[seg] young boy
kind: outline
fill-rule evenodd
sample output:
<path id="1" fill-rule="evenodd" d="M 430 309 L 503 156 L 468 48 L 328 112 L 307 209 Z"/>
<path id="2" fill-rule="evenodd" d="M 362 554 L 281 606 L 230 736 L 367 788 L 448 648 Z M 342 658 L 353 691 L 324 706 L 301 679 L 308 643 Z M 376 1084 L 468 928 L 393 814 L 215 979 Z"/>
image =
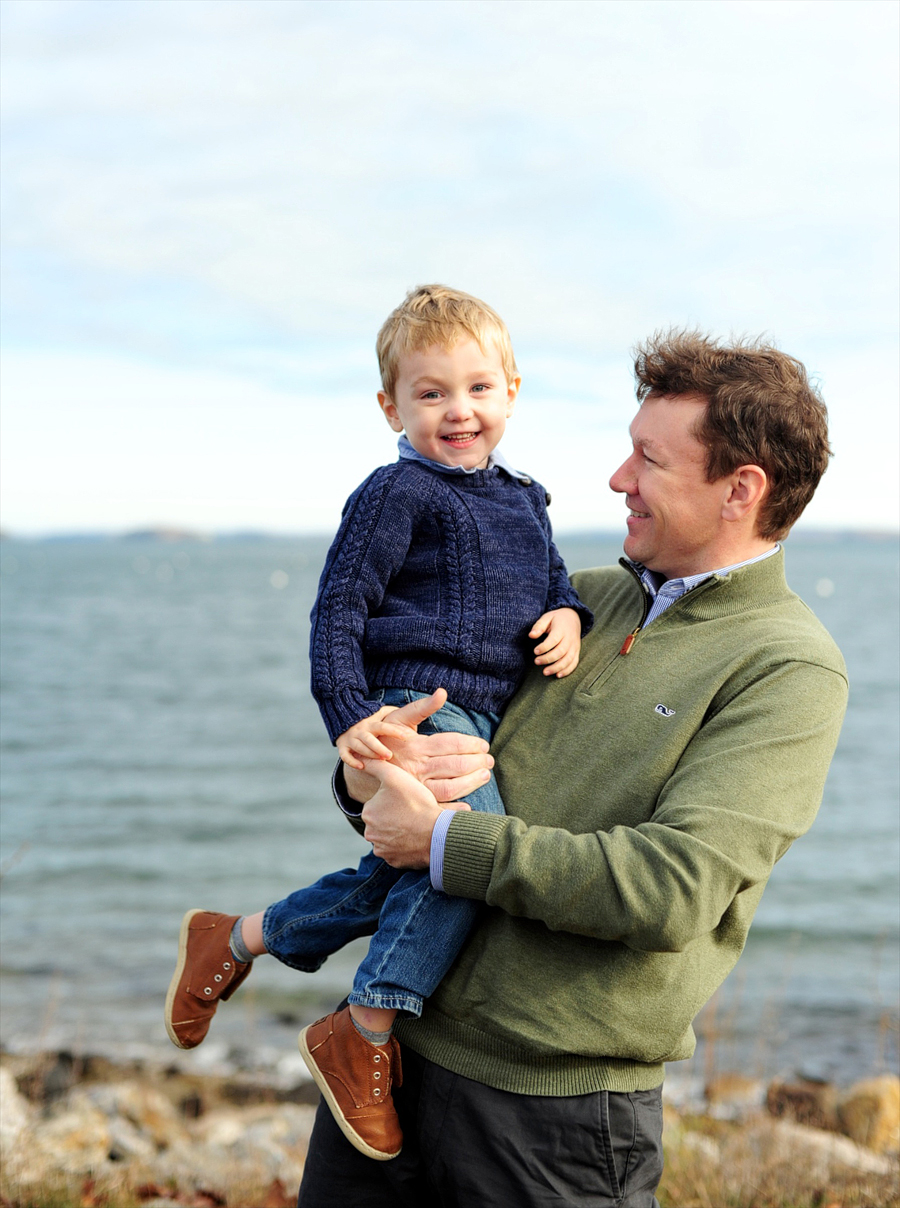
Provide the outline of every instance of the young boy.
<path id="1" fill-rule="evenodd" d="M 382 326 L 376 345 L 383 384 L 377 398 L 390 426 L 401 436 L 399 461 L 377 470 L 351 495 L 325 565 L 311 619 L 312 688 L 330 736 L 345 764 L 363 769 L 365 759 L 390 759 L 391 711 L 443 688 L 450 700 L 421 727 L 493 738 L 500 714 L 532 657 L 548 676 L 565 677 L 577 666 L 581 636 L 593 621 L 574 591 L 552 540 L 543 487 L 511 469 L 496 450 L 521 385 L 506 327 L 493 310 L 472 296 L 437 285 L 413 290 Z M 300 1035 L 301 1053 L 344 1134 L 358 1150 L 381 1161 L 397 1155 L 403 1141 L 389 1089 L 401 1076 L 399 1048 L 390 1031 L 398 1010 L 416 1015 L 450 966 L 476 920 L 478 904 L 434 891 L 427 872 L 396 871 L 370 852 L 356 869 L 334 873 L 256 915 L 244 917 L 190 910 L 182 922 L 178 962 L 166 1001 L 166 1030 L 176 1046 L 192 1049 L 204 1039 L 216 1008 L 248 976 L 253 958 L 267 951 L 296 969 L 315 971 L 332 952 L 358 936 L 374 934 L 345 1008 L 308 1027 Z M 473 809 L 503 813 L 494 778 L 466 798 Z"/>

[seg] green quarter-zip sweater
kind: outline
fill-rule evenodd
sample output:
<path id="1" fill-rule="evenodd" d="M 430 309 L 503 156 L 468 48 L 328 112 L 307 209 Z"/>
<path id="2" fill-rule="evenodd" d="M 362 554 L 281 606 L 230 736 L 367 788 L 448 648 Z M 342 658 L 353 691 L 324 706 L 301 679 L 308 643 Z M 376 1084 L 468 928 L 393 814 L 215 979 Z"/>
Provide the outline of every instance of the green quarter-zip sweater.
<path id="1" fill-rule="evenodd" d="M 662 1081 L 665 1062 L 688 1058 L 696 1047 L 691 1021 L 735 965 L 772 867 L 814 820 L 846 707 L 846 671 L 840 653 L 823 626 L 786 584 L 781 552 L 724 576 L 713 576 L 682 597 L 643 631 L 638 628 L 650 604 L 636 575 L 625 565 L 582 572 L 573 578 L 579 595 L 597 618 L 575 673 L 557 681 L 533 671 L 510 703 L 495 740 L 496 774 L 509 816 L 460 812 L 449 825 L 442 876 L 447 893 L 485 901 L 485 913 L 420 1019 L 397 1021 L 401 1042 L 448 1069 L 494 1087 L 518 1093 L 556 1095 L 652 1089 Z M 621 653 L 624 639 L 638 629 L 629 652 Z"/>

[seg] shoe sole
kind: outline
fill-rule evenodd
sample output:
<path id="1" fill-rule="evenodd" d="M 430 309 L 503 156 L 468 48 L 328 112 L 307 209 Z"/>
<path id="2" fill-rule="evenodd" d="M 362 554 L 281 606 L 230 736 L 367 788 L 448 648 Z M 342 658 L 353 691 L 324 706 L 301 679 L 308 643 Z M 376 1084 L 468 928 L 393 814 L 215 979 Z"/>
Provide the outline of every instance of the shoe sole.
<path id="1" fill-rule="evenodd" d="M 323 1096 L 336 1123 L 351 1145 L 366 1156 L 377 1161 L 386 1161 L 395 1158 L 402 1151 L 398 1149 L 395 1153 L 385 1153 L 374 1148 L 365 1141 L 353 1128 L 343 1115 L 334 1095 L 318 1066 L 306 1042 L 306 1036 L 313 1024 L 300 1031 L 298 1039 L 299 1051 L 310 1073 Z"/>
<path id="2" fill-rule="evenodd" d="M 179 937 L 179 948 L 177 965 L 168 989 L 165 1006 L 165 1024 L 168 1037 L 177 1048 L 187 1050 L 198 1046 L 184 1044 L 175 1031 L 172 1020 L 172 1012 L 177 991 L 185 966 L 187 954 L 187 947 L 189 936 L 190 922 L 197 914 L 209 912 L 200 909 L 191 909 L 183 916 Z"/>

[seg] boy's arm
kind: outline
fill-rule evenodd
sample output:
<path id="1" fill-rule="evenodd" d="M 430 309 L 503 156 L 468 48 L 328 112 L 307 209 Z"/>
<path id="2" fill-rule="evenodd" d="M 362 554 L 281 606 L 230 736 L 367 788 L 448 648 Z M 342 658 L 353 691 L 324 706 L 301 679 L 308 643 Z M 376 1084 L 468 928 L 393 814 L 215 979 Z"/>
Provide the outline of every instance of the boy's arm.
<path id="1" fill-rule="evenodd" d="M 549 588 L 544 614 L 567 608 L 577 612 L 581 621 L 581 637 L 586 636 L 593 627 L 594 619 L 592 611 L 583 604 L 570 581 L 565 564 L 552 538 L 552 528 L 547 511 L 549 496 L 540 483 L 534 483 L 531 488 L 531 496 L 538 519 L 548 538 L 549 550 Z"/>
<path id="2" fill-rule="evenodd" d="M 557 610 L 546 612 L 539 618 L 528 635 L 531 640 L 546 635 L 544 639 L 535 649 L 535 665 L 544 666 L 543 675 L 564 678 L 577 668 L 580 656 L 582 621 L 580 614 L 574 609 L 566 607 Z"/>
<path id="3" fill-rule="evenodd" d="M 374 713 L 356 723 L 336 739 L 335 743 L 340 759 L 349 766 L 361 770 L 365 768 L 364 759 L 392 759 L 393 752 L 382 740 L 393 734 L 402 735 L 402 728 L 391 724 L 388 716 L 398 710 L 395 706 L 383 706 Z"/>
<path id="4" fill-rule="evenodd" d="M 415 494 L 405 489 L 403 475 L 395 472 L 395 465 L 376 470 L 347 501 L 338 533 L 328 553 L 311 619 L 310 650 L 311 686 L 332 743 L 355 724 L 380 710 L 380 703 L 369 698 L 363 658 L 363 645 L 367 620 L 381 605 L 387 584 L 404 563 L 412 539 L 416 501 Z"/>

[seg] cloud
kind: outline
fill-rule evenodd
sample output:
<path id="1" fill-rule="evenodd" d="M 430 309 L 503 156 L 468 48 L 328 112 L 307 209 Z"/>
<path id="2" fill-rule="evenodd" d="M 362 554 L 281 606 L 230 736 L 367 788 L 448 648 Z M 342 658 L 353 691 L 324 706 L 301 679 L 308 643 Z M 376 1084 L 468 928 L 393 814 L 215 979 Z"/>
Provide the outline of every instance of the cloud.
<path id="1" fill-rule="evenodd" d="M 218 374 L 265 408 L 289 396 L 305 430 L 328 443 L 327 398 L 368 424 L 375 331 L 407 287 L 420 281 L 445 280 L 488 298 L 510 325 L 532 400 L 552 409 L 554 425 L 536 424 L 540 445 L 521 446 L 538 477 L 567 476 L 573 433 L 587 474 L 609 423 L 623 431 L 630 403 L 627 352 L 635 338 L 672 323 L 773 335 L 831 382 L 852 362 L 862 374 L 831 406 L 835 422 L 864 415 L 879 429 L 893 421 L 885 391 L 863 389 L 862 381 L 889 379 L 896 345 L 896 8 L 882 3 L 647 1 L 430 3 L 233 1 L 189 3 L 8 0 L 4 7 L 5 341 L 23 358 L 50 353 L 68 374 L 87 355 L 105 394 L 141 375 L 170 375 L 173 391 L 214 397 Z M 17 369 L 10 414 L 33 410 L 35 426 L 53 391 L 32 389 Z M 591 491 L 559 494 L 561 515 L 597 516 Z M 196 495 L 224 499 L 212 469 L 197 459 Z M 153 430 L 152 404 L 130 385 L 127 394 L 141 427 Z M 193 432 L 195 449 L 216 425 Z M 352 464 L 359 445 L 344 429 Z M 304 515 L 318 514 L 318 486 Z M 238 504 L 219 504 L 223 524 Z M 172 495 L 171 519 L 187 497 Z"/>

